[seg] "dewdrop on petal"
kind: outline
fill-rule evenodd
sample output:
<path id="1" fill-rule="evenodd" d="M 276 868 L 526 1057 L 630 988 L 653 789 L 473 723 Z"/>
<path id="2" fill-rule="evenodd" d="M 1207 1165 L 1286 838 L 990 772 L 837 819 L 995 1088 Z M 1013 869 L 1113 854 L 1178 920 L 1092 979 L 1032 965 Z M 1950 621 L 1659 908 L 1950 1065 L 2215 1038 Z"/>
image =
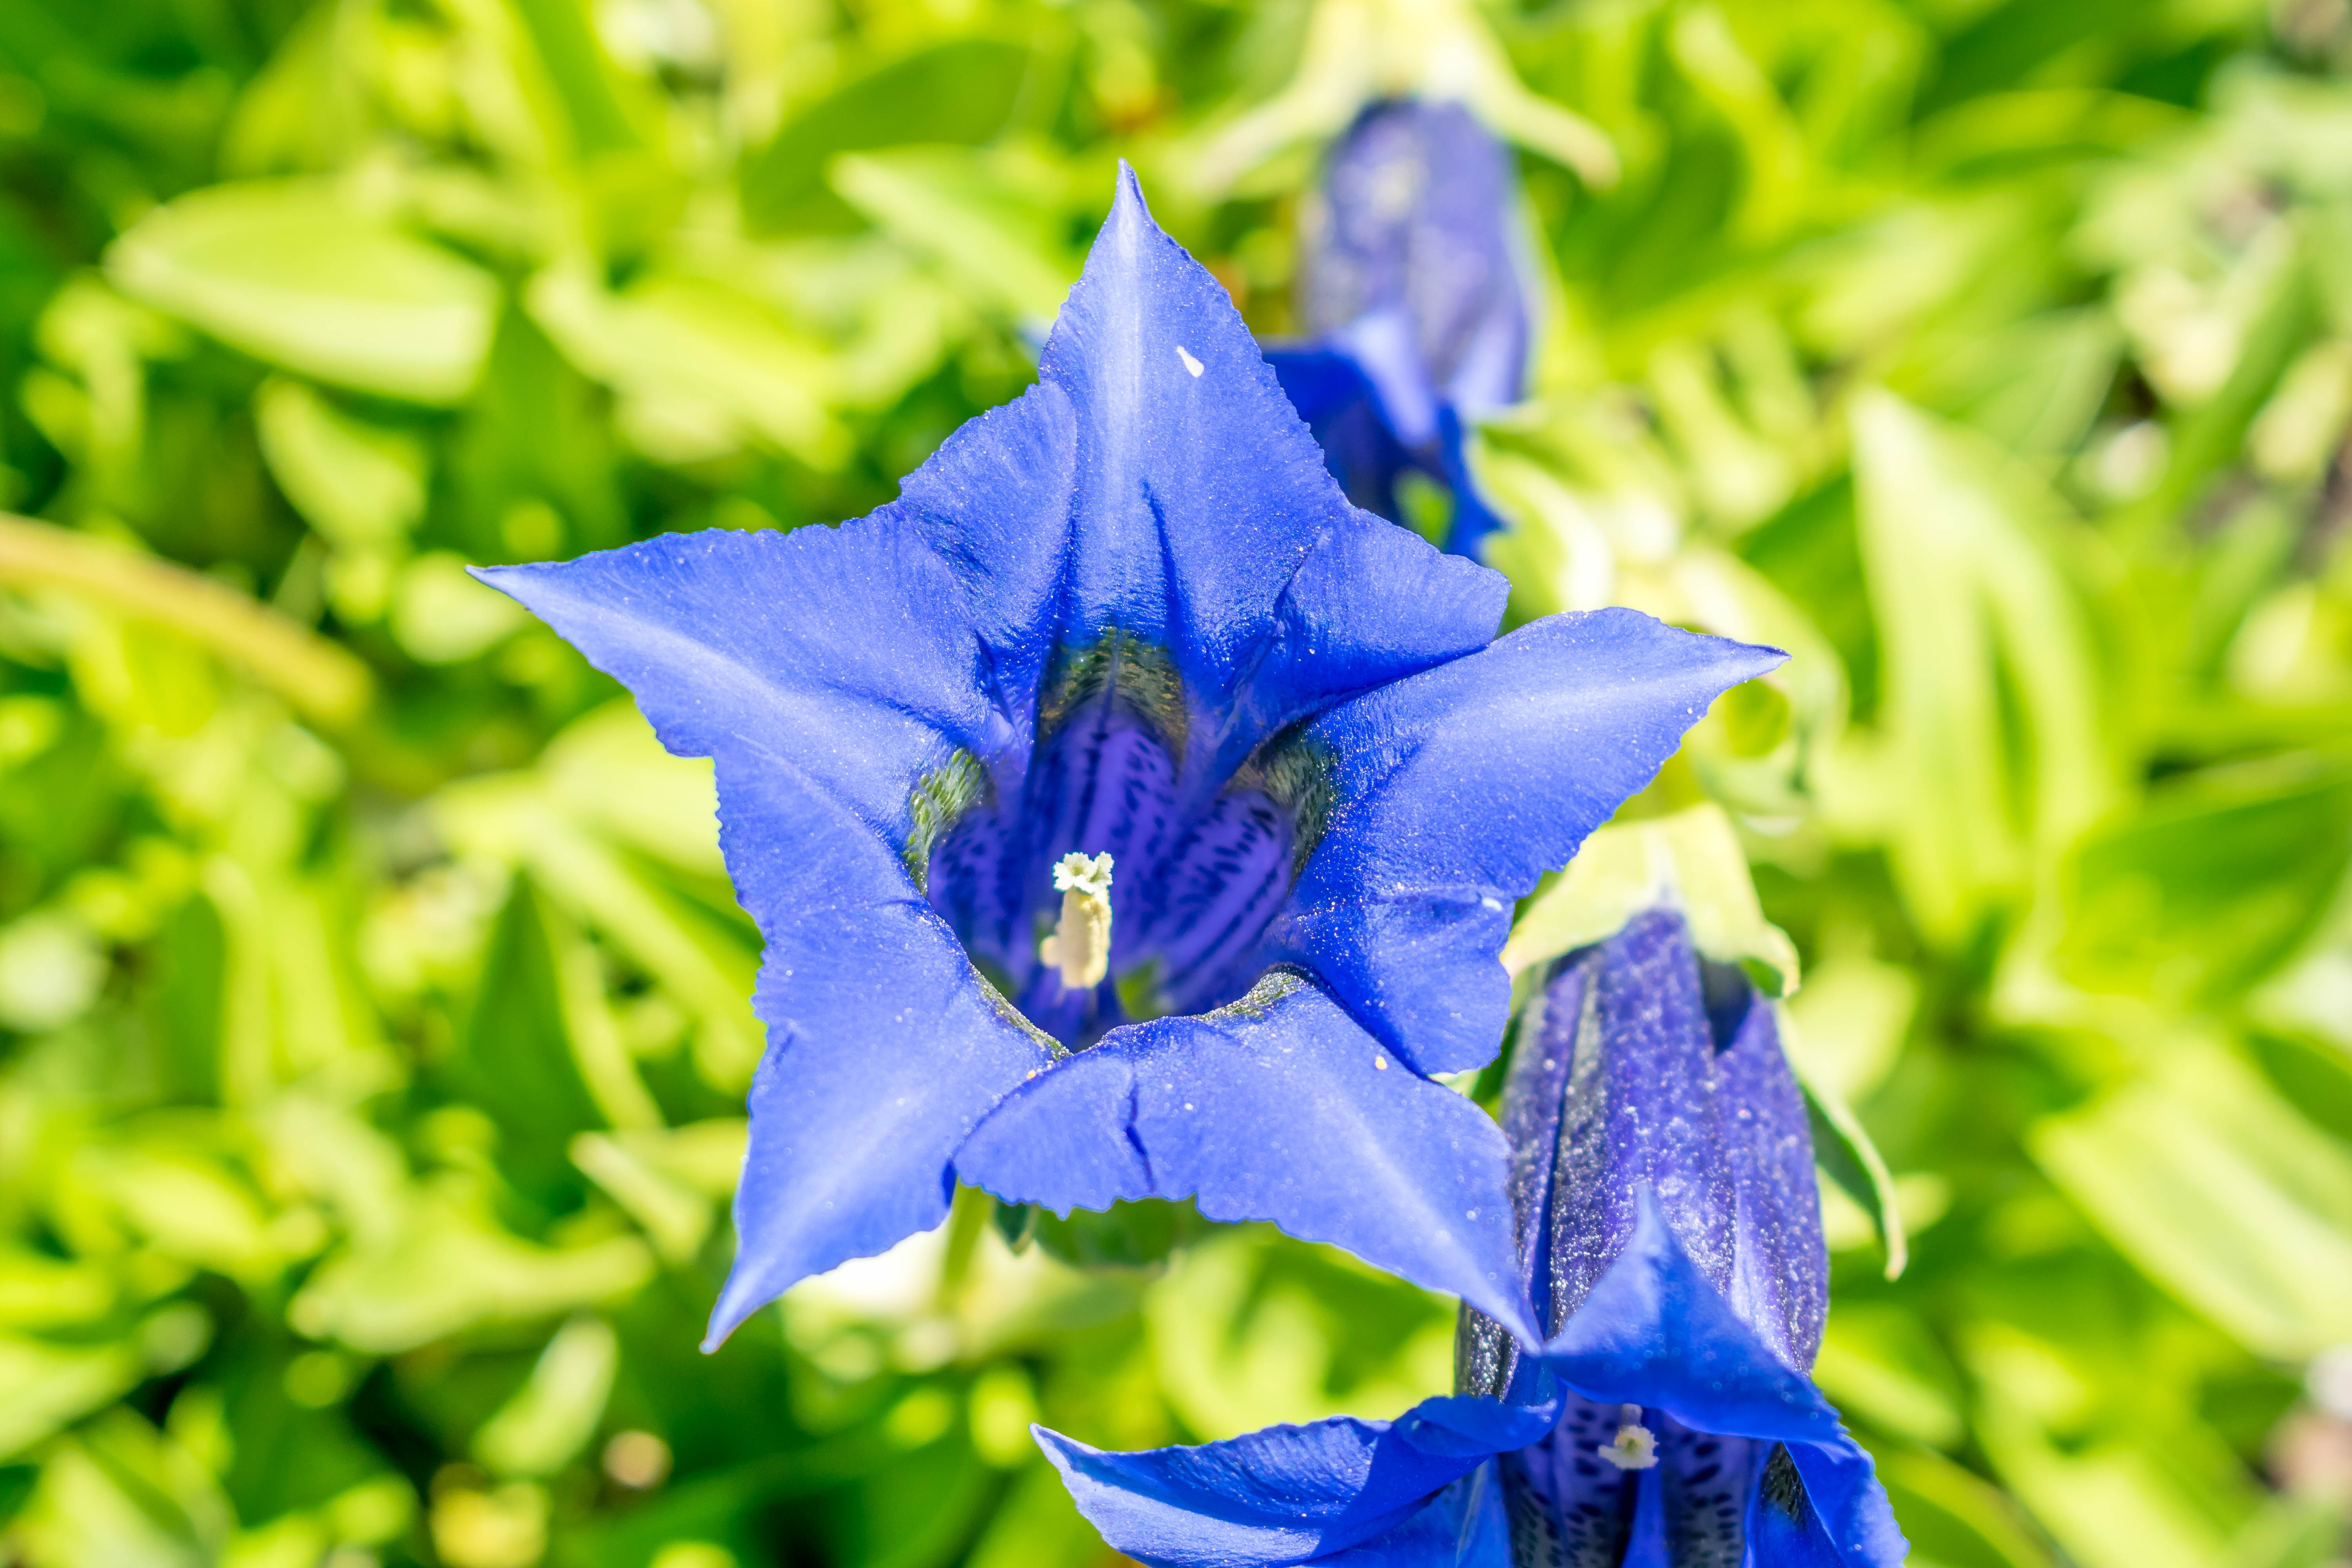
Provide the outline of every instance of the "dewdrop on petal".
<path id="1" fill-rule="evenodd" d="M 1064 987 L 1070 990 L 1090 989 L 1099 984 L 1108 973 L 1110 948 L 1112 856 L 1108 853 L 1089 857 L 1080 851 L 1066 855 L 1053 868 L 1053 886 L 1064 895 L 1055 931 L 1045 938 L 1040 949 L 1042 961 L 1058 968 Z"/>

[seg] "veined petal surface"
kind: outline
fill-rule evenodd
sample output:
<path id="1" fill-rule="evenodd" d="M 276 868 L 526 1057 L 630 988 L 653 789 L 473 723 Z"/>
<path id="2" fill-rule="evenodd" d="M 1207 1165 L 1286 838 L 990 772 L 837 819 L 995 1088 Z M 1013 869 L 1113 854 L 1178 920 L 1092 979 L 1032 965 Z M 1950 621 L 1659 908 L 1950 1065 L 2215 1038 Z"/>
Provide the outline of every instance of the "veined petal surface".
<path id="1" fill-rule="evenodd" d="M 1436 1543 L 1449 1522 L 1457 1542 L 1465 1515 L 1457 1510 L 1450 1521 L 1423 1516 L 1432 1497 L 1494 1456 L 1523 1445 L 1547 1430 L 1557 1410 L 1448 1396 L 1427 1400 L 1393 1423 L 1341 1417 L 1301 1426 L 1277 1426 L 1222 1443 L 1126 1453 L 1106 1453 L 1043 1428 L 1032 1428 L 1084 1513 L 1111 1546 L 1147 1563 L 1199 1568 L 1265 1568 L 1336 1555 L 1419 1521 L 1381 1555 L 1346 1561 L 1405 1564 Z"/>
<path id="2" fill-rule="evenodd" d="M 1124 169 L 1113 209 L 1024 396 L 961 429 L 872 518 L 791 534 L 673 536 L 566 563 L 485 572 L 629 688 L 671 751 L 715 757 L 727 865 L 768 946 L 754 1002 L 769 1030 L 737 1212 L 740 1255 L 712 1325 L 717 1335 L 794 1281 L 936 1223 L 957 1173 L 1011 1199 L 1093 1206 L 1143 1194 L 1194 1194 L 1213 1217 L 1263 1217 L 1465 1298 L 1531 1338 L 1493 1124 L 1425 1074 L 1485 1059 L 1499 1034 L 1503 911 L 1654 769 L 1718 689 L 1779 656 L 1674 632 L 1631 614 L 1546 624 L 1494 645 L 1503 580 L 1347 504 L 1220 285 L 1155 226 Z M 1116 866 L 1090 914 L 1108 940 L 1074 968 L 1055 934 L 1069 915 L 1053 869 L 1074 853 Z"/>
<path id="3" fill-rule="evenodd" d="M 1328 825 L 1267 942 L 1277 955 L 1309 964 L 1376 1036 L 1426 1074 L 1481 1067 L 1498 1047 L 1508 1003 L 1508 982 L 1497 958 L 1516 902 L 1653 775 L 1717 694 L 1784 661 L 1780 651 L 1680 631 L 1630 609 L 1551 616 L 1518 629 L 1476 653 L 1370 691 L 1328 711 L 1307 727 L 1305 740 L 1329 759 L 1335 804 Z"/>
<path id="4" fill-rule="evenodd" d="M 1193 1197 L 1213 1220 L 1271 1220 L 1294 1236 L 1339 1245 L 1376 1266 L 1459 1296 L 1530 1340 L 1536 1333 L 1517 1275 L 1505 1185 L 1506 1143 L 1492 1121 L 1463 1097 L 1409 1070 L 1311 980 L 1279 970 L 1243 1001 L 1204 1016 L 1171 1017 L 1125 1028 L 1023 1086 L 978 1127 L 957 1157 L 961 1178 L 1009 1200 L 1038 1202 L 1059 1210 L 1107 1207 L 1114 1198 Z"/>
<path id="5" fill-rule="evenodd" d="M 886 1247 L 944 1217 L 951 1153 L 989 1106 L 1053 1058 L 1047 1043 L 996 1005 L 952 932 L 917 892 L 900 852 L 911 831 L 913 780 L 989 736 L 977 640 L 929 607 L 956 588 L 938 557 L 906 531 L 871 521 L 782 536 L 720 533 L 673 536 L 565 563 L 484 573 L 629 687 L 667 746 L 716 758 L 723 851 L 739 896 L 768 942 L 755 1002 L 771 1038 L 751 1094 L 752 1140 L 735 1203 L 740 1247 L 736 1269 L 713 1314 L 712 1342 L 794 1280 Z M 887 644 L 845 634 L 880 613 L 905 628 Z"/>

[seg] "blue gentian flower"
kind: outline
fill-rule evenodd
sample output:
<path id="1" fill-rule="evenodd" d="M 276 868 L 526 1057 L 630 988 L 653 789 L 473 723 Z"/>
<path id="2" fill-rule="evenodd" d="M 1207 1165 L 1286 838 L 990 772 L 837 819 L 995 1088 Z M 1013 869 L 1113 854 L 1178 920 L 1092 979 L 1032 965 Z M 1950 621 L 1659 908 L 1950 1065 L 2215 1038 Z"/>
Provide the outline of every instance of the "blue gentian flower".
<path id="1" fill-rule="evenodd" d="M 1738 970 L 1701 961 L 1678 914 L 1659 910 L 1559 963 L 1524 1020 L 1504 1094 L 1513 1206 L 1527 1281 L 1550 1331 L 1538 1346 L 1521 1348 L 1501 1326 L 1465 1308 L 1455 1395 L 1426 1401 L 1395 1423 L 1343 1419 L 1271 1428 L 1226 1443 L 1130 1454 L 1104 1453 L 1038 1427 L 1038 1438 L 1109 1544 L 1147 1564 L 1260 1568 L 1310 1563 L 1389 1568 L 1555 1564 L 1584 1568 L 1894 1567 L 1907 1551 L 1869 1462 L 1808 1376 L 1825 1316 L 1826 1271 L 1805 1106 L 1781 1053 L 1772 1011 Z"/>
<path id="2" fill-rule="evenodd" d="M 626 686 L 671 752 L 715 757 L 722 847 L 738 895 L 766 942 L 753 1005 L 768 1028 L 736 1210 L 740 1256 L 714 1310 L 713 1341 L 797 1280 L 938 1224 L 957 1182 L 1059 1210 L 1191 1194 L 1212 1219 L 1266 1218 L 1527 1326 L 1495 1124 L 1432 1076 L 1477 1067 L 1497 1048 L 1508 998 L 1497 954 L 1515 901 L 1652 774 L 1717 692 L 1779 662 L 1779 653 L 1680 632 L 1628 610 L 1549 618 L 1495 641 L 1505 582 L 1346 503 L 1220 285 L 1155 225 L 1125 172 L 1113 209 L 1044 351 L 1037 385 L 953 435 L 887 507 L 835 529 L 671 535 L 571 562 L 483 572 Z"/>
<path id="3" fill-rule="evenodd" d="M 1465 554 L 1500 525 L 1470 477 L 1463 451 L 1465 422 L 1519 401 L 1525 388 L 1530 314 L 1517 229 L 1517 184 L 1509 153 L 1461 105 L 1406 100 L 1374 103 L 1361 113 L 1328 160 L 1322 190 L 1307 209 L 1298 301 L 1309 344 L 1277 347 L 1268 356 L 1286 390 L 1321 443 L 1331 469 L 1356 505 L 1402 521 L 1395 487 L 1404 472 L 1418 471 L 1444 485 L 1454 500 L 1446 547 Z"/>

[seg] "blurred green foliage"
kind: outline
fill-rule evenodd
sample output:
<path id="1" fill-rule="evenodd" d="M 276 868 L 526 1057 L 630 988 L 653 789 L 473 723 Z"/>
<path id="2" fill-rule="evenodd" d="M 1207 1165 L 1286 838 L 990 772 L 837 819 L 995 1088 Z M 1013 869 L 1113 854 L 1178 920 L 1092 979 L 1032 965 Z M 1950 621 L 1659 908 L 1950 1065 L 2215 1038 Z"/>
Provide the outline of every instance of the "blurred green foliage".
<path id="1" fill-rule="evenodd" d="M 1117 1447 L 1230 1435 L 1273 1420 L 1392 1413 L 1449 1382 L 1450 1308 L 1330 1252 L 1165 1211 L 1139 1225 L 998 1223 L 967 1194 L 945 1230 L 803 1289 L 706 1359 L 694 1347 L 731 1246 L 724 1218 L 759 1035 L 743 1000 L 758 953 L 716 858 L 708 770 L 663 757 L 614 688 L 461 565 L 563 555 L 675 528 L 801 526 L 867 510 L 963 419 L 1015 394 L 1124 157 L 1262 332 L 1286 329 L 1296 205 L 1320 143 L 1370 90 L 1459 91 L 1521 143 L 1549 315 L 1535 396 L 1486 430 L 1477 463 L 1516 522 L 1492 547 L 1521 616 L 1614 602 L 1793 649 L 1781 675 L 1718 709 L 1633 815 L 1720 802 L 1806 974 L 1790 1005 L 1801 1066 L 1885 1151 L 1912 1261 L 1894 1280 L 1865 1213 L 1832 1194 L 1836 1300 L 1819 1375 L 1878 1454 L 1919 1563 L 1953 1568 L 2300 1568 L 2339 1553 L 2352 1428 L 2302 1395 L 2306 1367 L 2352 1333 L 2352 16 L 2341 0 L 1569 0 L 1479 9 L 1439 0 L 16 0 L 0 9 L 0 1561 L 54 1568 L 1087 1565 L 1108 1560 L 1026 1440 L 1031 1418 Z M 1777 974 L 1789 954 L 1733 891 L 1740 952 Z"/>

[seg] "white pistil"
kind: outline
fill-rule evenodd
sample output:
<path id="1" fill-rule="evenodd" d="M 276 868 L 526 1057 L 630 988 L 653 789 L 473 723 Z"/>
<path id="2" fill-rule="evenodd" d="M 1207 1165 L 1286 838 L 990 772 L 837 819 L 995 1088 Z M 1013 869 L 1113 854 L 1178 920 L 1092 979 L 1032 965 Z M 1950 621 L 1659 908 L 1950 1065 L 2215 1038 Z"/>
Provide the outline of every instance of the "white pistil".
<path id="1" fill-rule="evenodd" d="M 1642 1408 L 1639 1405 L 1621 1405 L 1620 1417 L 1621 1424 L 1612 1443 L 1598 1447 L 1596 1451 L 1601 1458 L 1621 1470 L 1640 1470 L 1653 1468 L 1658 1463 L 1655 1435 L 1640 1422 Z"/>
<path id="2" fill-rule="evenodd" d="M 1064 987 L 1072 990 L 1090 989 L 1099 984 L 1108 973 L 1112 912 L 1110 899 L 1113 858 L 1108 852 L 1092 857 L 1077 851 L 1063 857 L 1053 868 L 1053 886 L 1064 894 L 1055 931 L 1045 939 L 1039 952 L 1043 961 L 1058 968 Z"/>

